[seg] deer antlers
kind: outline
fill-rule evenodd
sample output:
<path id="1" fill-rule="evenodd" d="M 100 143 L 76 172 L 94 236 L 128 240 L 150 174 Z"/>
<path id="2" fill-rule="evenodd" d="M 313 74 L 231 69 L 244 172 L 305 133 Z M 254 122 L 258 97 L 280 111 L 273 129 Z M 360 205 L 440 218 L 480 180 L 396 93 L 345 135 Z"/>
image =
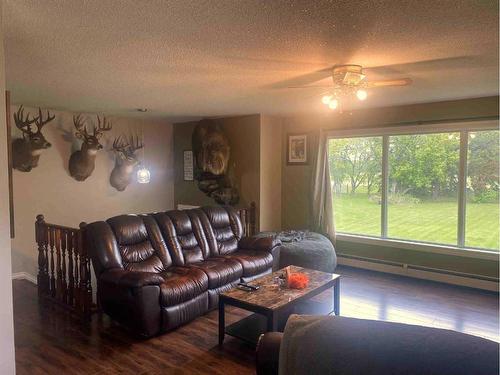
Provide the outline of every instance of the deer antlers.
<path id="1" fill-rule="evenodd" d="M 93 135 L 89 135 L 85 124 L 84 123 L 85 121 L 81 119 L 81 114 L 80 114 L 73 117 L 73 121 L 76 131 L 76 135 L 84 138 L 85 140 L 91 136 L 98 138 L 100 138 L 105 131 L 110 131 L 112 128 L 112 124 L 107 120 L 104 115 L 101 123 L 101 118 L 97 115 L 98 126 L 93 125 Z"/>
<path id="2" fill-rule="evenodd" d="M 21 105 L 18 110 L 14 115 L 14 120 L 17 128 L 21 130 L 25 135 L 29 135 L 37 133 L 30 128 L 33 123 L 37 126 L 37 131 L 40 132 L 43 127 L 48 123 L 55 119 L 55 115 L 51 115 L 47 109 L 47 117 L 44 121 L 41 108 L 39 108 L 39 116 L 32 119 L 31 120 L 29 112 L 25 118 L 24 113 L 24 107 Z"/>
<path id="3" fill-rule="evenodd" d="M 103 116 L 102 124 L 99 116 L 97 116 L 98 125 L 97 129 L 94 124 L 93 132 L 94 130 L 94 136 L 99 138 L 105 131 L 110 131 L 112 128 L 112 124 L 108 121 L 107 121 L 105 116 Z"/>
<path id="4" fill-rule="evenodd" d="M 120 136 L 116 137 L 113 143 L 113 151 L 119 152 L 123 152 L 130 146 L 128 142 L 122 138 L 121 134 Z"/>
<path id="5" fill-rule="evenodd" d="M 47 119 L 43 120 L 43 115 L 40 107 L 39 109 L 39 115 L 36 119 L 35 117 L 35 123 L 39 131 L 48 123 L 55 119 L 55 115 L 53 115 L 51 116 L 49 111 L 47 109 Z"/>
<path id="6" fill-rule="evenodd" d="M 144 146 L 142 139 L 137 135 L 133 136 L 133 135 L 128 138 L 124 137 L 121 135 L 114 139 L 113 146 L 113 150 L 117 152 L 124 152 L 128 151 L 133 154 L 137 150 L 143 148 Z"/>
<path id="7" fill-rule="evenodd" d="M 76 130 L 76 135 L 84 138 L 85 139 L 89 136 L 85 125 L 81 118 L 81 114 L 77 114 L 79 115 L 73 116 L 73 123 Z"/>
<path id="8" fill-rule="evenodd" d="M 139 149 L 142 149 L 144 146 L 142 139 L 142 136 L 140 139 L 138 135 L 135 136 L 135 137 L 132 135 L 129 140 L 130 146 L 131 151 L 134 152 Z"/>

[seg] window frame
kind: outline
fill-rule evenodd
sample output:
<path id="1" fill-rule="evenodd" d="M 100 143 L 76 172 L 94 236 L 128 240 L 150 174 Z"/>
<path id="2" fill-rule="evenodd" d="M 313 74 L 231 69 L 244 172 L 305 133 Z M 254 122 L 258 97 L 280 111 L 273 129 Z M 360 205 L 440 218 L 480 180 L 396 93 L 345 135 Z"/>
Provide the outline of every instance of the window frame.
<path id="1" fill-rule="evenodd" d="M 380 236 L 374 236 L 339 232 L 336 237 L 341 240 L 360 243 L 382 245 L 436 253 L 498 260 L 500 254 L 499 250 L 471 247 L 465 246 L 466 194 L 468 143 L 470 132 L 494 130 L 500 131 L 498 117 L 489 119 L 467 120 L 447 120 L 443 121 L 389 125 L 382 127 L 330 130 L 326 131 L 327 143 L 331 139 L 338 139 L 368 137 L 382 137 L 382 158 L 381 227 Z M 448 132 L 460 132 L 458 197 L 457 224 L 457 245 L 444 244 L 393 238 L 387 237 L 388 221 L 388 198 L 389 162 L 389 136 L 445 133 Z"/>

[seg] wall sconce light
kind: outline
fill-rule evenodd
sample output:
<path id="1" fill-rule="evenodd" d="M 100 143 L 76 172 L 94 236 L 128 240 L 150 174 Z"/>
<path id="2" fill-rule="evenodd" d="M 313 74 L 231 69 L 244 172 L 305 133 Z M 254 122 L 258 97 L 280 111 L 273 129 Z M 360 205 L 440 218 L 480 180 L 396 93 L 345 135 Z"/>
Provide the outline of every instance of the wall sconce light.
<path id="1" fill-rule="evenodd" d="M 151 176 L 149 169 L 143 164 L 145 159 L 145 145 L 142 149 L 142 157 L 143 163 L 141 163 L 140 167 L 137 171 L 137 182 L 141 184 L 147 184 L 150 182 Z M 144 139 L 144 135 L 142 125 L 141 128 L 141 138 Z"/>
<path id="2" fill-rule="evenodd" d="M 142 166 L 137 172 L 137 179 L 138 183 L 142 184 L 146 184 L 150 182 L 150 172 L 146 167 Z"/>

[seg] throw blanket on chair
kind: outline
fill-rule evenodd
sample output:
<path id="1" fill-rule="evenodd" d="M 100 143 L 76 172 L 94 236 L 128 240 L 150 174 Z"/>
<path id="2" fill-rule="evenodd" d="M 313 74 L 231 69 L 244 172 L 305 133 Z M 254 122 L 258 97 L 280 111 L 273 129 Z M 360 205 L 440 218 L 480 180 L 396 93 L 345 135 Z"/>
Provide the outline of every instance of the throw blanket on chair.
<path id="1" fill-rule="evenodd" d="M 460 375 L 464 374 L 485 375 L 498 374 L 498 343 L 474 336 L 447 330 L 387 322 L 366 320 L 332 316 L 304 316 L 292 315 L 287 322 L 280 348 L 279 375 L 316 375 L 327 374 L 346 375 L 393 374 Z"/>

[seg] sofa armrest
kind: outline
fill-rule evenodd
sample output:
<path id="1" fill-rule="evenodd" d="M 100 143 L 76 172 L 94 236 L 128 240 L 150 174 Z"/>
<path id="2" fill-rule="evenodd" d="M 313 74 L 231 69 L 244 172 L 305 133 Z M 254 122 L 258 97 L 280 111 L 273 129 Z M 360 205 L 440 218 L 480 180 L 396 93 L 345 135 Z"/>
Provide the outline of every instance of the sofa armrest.
<path id="1" fill-rule="evenodd" d="M 250 237 L 243 237 L 239 242 L 238 247 L 239 249 L 272 252 L 274 248 L 281 245 L 281 241 L 275 236 L 260 237 L 256 236 Z"/>
<path id="2" fill-rule="evenodd" d="M 98 278 L 97 283 L 97 296 L 100 309 L 104 312 L 139 336 L 148 337 L 155 335 L 161 331 L 162 325 L 160 299 L 160 284 L 165 280 L 159 275 L 154 273 L 144 272 L 127 271 L 122 269 L 111 269 L 103 272 Z"/>
<path id="3" fill-rule="evenodd" d="M 261 335 L 258 342 L 256 350 L 256 371 L 257 375 L 277 375 L 279 368 L 279 355 L 281 342 L 283 334 L 278 332 L 268 332 L 268 333 Z"/>
<path id="4" fill-rule="evenodd" d="M 144 286 L 153 285 L 159 285 L 165 281 L 163 277 L 158 274 L 149 272 L 145 272 L 129 271 L 121 269 L 112 269 L 107 271 L 106 271 L 100 275 L 99 280 L 101 282 L 107 283 L 111 284 L 115 286 L 120 286 L 132 288 L 139 288 Z"/>

